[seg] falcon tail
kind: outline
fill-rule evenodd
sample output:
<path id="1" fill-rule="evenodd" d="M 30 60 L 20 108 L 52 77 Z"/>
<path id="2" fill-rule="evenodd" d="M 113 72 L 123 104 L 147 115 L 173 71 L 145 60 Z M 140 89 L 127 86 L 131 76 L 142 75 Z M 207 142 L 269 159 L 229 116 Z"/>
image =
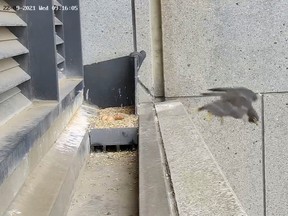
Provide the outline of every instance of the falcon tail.
<path id="1" fill-rule="evenodd" d="M 203 93 L 200 95 L 207 96 L 221 96 L 225 93 L 219 93 L 213 92 L 211 93 Z"/>
<path id="2" fill-rule="evenodd" d="M 201 106 L 203 107 L 198 108 L 198 112 L 203 111 L 205 108 L 205 106 Z"/>
<path id="3" fill-rule="evenodd" d="M 228 88 L 222 87 L 224 88 L 212 88 L 207 90 L 212 91 L 218 91 L 223 92 L 224 90 L 224 92 L 231 89 L 232 88 Z"/>

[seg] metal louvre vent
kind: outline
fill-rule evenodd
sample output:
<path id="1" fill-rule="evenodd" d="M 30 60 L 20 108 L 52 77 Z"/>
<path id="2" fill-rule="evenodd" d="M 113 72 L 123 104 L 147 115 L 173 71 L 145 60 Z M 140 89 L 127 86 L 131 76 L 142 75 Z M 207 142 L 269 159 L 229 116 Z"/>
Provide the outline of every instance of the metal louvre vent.
<path id="1" fill-rule="evenodd" d="M 63 37 L 63 28 L 62 26 L 63 24 L 61 20 L 62 18 L 61 10 L 60 9 L 62 6 L 63 5 L 56 0 L 53 0 L 54 8 L 55 6 L 54 15 L 55 32 L 56 52 L 57 50 L 56 59 L 57 65 L 58 77 L 61 81 L 62 78 L 65 78 L 64 69 L 65 71 L 65 58 L 63 57 L 64 55 L 64 40 L 62 39 Z"/>
<path id="2" fill-rule="evenodd" d="M 55 25 L 63 25 L 63 24 L 56 16 L 54 19 Z"/>
<path id="3" fill-rule="evenodd" d="M 0 125 L 4 124 L 8 120 L 13 116 L 31 104 L 30 100 L 25 97 L 17 86 L 30 79 L 31 78 L 25 71 L 21 69 L 19 65 L 13 58 L 13 57 L 28 53 L 28 49 L 21 44 L 18 39 L 7 27 L 16 26 L 26 26 L 26 24 L 22 19 L 18 17 L 15 11 L 4 1 L 0 0 Z"/>
<path id="4" fill-rule="evenodd" d="M 0 26 L 26 26 L 26 24 L 22 19 L 17 16 L 16 11 L 11 8 L 4 0 L 0 0 Z"/>
<path id="5" fill-rule="evenodd" d="M 56 36 L 56 45 L 59 45 L 64 43 L 64 42 L 57 34 Z"/>

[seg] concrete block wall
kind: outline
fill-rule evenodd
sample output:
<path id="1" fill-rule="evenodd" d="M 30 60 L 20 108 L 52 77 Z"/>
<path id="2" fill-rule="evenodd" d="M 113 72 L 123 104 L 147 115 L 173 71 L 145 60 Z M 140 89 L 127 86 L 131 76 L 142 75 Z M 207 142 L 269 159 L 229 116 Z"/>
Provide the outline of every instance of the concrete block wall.
<path id="1" fill-rule="evenodd" d="M 86 65 L 129 55 L 134 50 L 133 41 L 132 11 L 131 8 L 131 0 L 113 0 L 109 1 L 101 0 L 80 0 L 80 10 L 81 26 L 82 42 L 83 64 Z"/>
<path id="2" fill-rule="evenodd" d="M 288 48 L 288 21 L 288 1 L 274 1 L 262 0 L 250 1 L 222 0 L 218 1 L 206 0 L 200 1 L 167 0 L 162 1 L 163 57 L 165 95 L 166 99 L 178 99 L 185 104 L 202 135 L 226 176 L 248 215 L 257 216 L 287 215 L 288 209 L 288 190 L 287 186 L 288 178 L 288 151 L 286 150 L 288 110 Z M 205 113 L 196 113 L 196 108 L 215 99 L 199 97 L 206 89 L 220 86 L 244 86 L 264 94 L 254 106 L 261 117 L 260 125 L 256 126 L 240 120 L 225 119 L 223 126 L 217 118 L 207 123 Z"/>
<path id="3" fill-rule="evenodd" d="M 253 89 L 258 92 L 278 92 L 287 91 L 288 65 L 288 33 L 287 12 L 288 2 L 284 1 L 275 2 L 266 0 L 247 1 L 225 0 L 215 1 L 210 0 L 196 1 L 168 0 L 162 2 L 163 45 L 164 53 L 165 87 L 165 96 L 169 97 L 178 96 L 193 96 L 212 86 L 222 86 L 227 85 L 246 86 Z"/>

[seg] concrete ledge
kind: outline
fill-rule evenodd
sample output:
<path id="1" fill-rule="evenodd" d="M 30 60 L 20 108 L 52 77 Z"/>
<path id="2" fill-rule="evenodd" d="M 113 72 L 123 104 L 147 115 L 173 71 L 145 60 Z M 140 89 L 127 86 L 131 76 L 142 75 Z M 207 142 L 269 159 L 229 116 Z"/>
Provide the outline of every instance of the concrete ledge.
<path id="1" fill-rule="evenodd" d="M 75 91 L 77 92 L 82 90 L 83 88 L 83 80 L 82 78 L 78 78 L 74 77 L 76 78 L 63 78 L 59 83 L 59 99 L 62 100 L 68 95 L 72 92 Z"/>
<path id="2" fill-rule="evenodd" d="M 83 101 L 83 98 L 81 94 L 77 94 L 76 90 L 72 90 L 62 101 L 58 103 L 54 101 L 36 101 L 28 108 L 7 122 L 7 123 L 0 127 L 0 174 L 0 214 L 1 216 L 14 198 L 25 181 L 26 178 L 33 170 L 37 166 L 39 162 L 49 150 L 53 144 Z"/>
<path id="3" fill-rule="evenodd" d="M 139 168 L 139 216 L 166 216 L 170 215 L 170 209 L 166 190 L 164 172 L 163 168 L 164 164 L 161 160 L 158 138 L 156 127 L 155 116 L 155 112 L 152 103 L 145 103 L 140 105 L 139 110 Z"/>
<path id="4" fill-rule="evenodd" d="M 205 216 L 210 215 L 216 216 L 247 215 L 211 153 L 197 130 L 190 119 L 188 114 L 181 103 L 176 101 L 170 101 L 157 104 L 156 109 L 161 131 L 170 172 L 178 209 L 180 216 L 189 215 Z"/>
<path id="5" fill-rule="evenodd" d="M 9 216 L 15 212 L 20 215 L 39 216 L 44 216 L 53 215 L 57 216 L 64 215 L 68 209 L 75 181 L 84 162 L 89 153 L 90 147 L 89 137 L 87 132 L 89 121 L 88 122 L 89 114 L 85 109 L 81 108 L 75 115 L 56 142 L 27 179 L 13 202 L 6 211 L 5 215 Z"/>

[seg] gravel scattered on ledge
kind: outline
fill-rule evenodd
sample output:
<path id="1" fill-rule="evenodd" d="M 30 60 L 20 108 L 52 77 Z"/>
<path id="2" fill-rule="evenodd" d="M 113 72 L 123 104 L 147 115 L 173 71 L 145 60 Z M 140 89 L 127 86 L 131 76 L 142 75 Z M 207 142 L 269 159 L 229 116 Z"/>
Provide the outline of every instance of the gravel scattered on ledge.
<path id="1" fill-rule="evenodd" d="M 102 109 L 99 109 L 96 116 L 91 119 L 90 129 L 91 128 L 121 128 L 134 127 L 138 127 L 138 117 L 139 116 L 135 115 L 135 111 L 133 106 L 129 106 L 125 107 L 114 107 Z"/>

